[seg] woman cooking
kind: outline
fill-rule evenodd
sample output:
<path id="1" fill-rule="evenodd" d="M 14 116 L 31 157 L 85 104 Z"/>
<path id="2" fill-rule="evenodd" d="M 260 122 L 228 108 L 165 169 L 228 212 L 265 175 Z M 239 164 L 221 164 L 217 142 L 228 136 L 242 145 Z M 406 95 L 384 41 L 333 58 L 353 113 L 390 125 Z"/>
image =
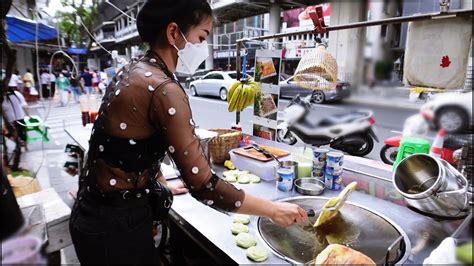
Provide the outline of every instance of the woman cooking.
<path id="1" fill-rule="evenodd" d="M 108 88 L 92 131 L 86 164 L 80 178 L 78 197 L 71 214 L 70 231 L 80 263 L 127 263 L 140 264 L 154 262 L 152 233 L 152 209 L 148 202 L 150 184 L 160 177 L 159 165 L 166 153 L 176 162 L 184 182 L 191 195 L 205 204 L 220 210 L 268 217 L 276 224 L 285 226 L 306 221 L 308 217 L 303 209 L 294 204 L 268 201 L 245 193 L 217 177 L 209 165 L 194 131 L 195 125 L 186 93 L 174 77 L 174 71 L 192 74 L 208 55 L 208 45 L 205 41 L 212 29 L 213 20 L 211 8 L 206 0 L 148 0 L 137 17 L 137 28 L 141 39 L 149 44 L 150 49 L 144 57 L 125 66 L 116 75 Z M 182 185 L 173 190 L 184 189 Z"/>

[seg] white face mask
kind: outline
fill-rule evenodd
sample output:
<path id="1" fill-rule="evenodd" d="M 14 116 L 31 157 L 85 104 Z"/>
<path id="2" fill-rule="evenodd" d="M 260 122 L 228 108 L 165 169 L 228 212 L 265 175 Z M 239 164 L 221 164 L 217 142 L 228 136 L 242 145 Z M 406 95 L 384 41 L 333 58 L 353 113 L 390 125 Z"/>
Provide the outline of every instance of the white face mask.
<path id="1" fill-rule="evenodd" d="M 178 53 L 178 59 L 176 68 L 176 72 L 187 74 L 194 74 L 197 69 L 202 62 L 209 56 L 208 46 L 207 41 L 204 40 L 202 43 L 195 44 L 188 42 L 183 33 L 181 33 L 186 42 L 185 47 L 180 50 L 175 44 L 174 46 Z"/>

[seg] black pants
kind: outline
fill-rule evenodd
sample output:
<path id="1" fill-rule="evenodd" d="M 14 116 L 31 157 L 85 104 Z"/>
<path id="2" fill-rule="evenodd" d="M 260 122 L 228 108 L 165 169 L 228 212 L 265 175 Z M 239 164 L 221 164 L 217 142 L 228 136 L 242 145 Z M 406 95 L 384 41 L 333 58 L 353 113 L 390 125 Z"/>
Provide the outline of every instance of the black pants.
<path id="1" fill-rule="evenodd" d="M 51 92 L 50 96 L 53 97 L 54 97 L 55 91 L 55 82 L 51 82 Z"/>
<path id="2" fill-rule="evenodd" d="M 22 140 L 26 142 L 27 138 L 26 131 L 25 123 L 24 119 L 19 119 L 21 120 L 18 120 L 14 123 L 16 131 L 17 131 L 18 137 Z"/>
<path id="3" fill-rule="evenodd" d="M 42 94 L 43 98 L 49 98 L 50 96 L 50 90 L 48 88 L 48 84 L 42 84 Z"/>
<path id="4" fill-rule="evenodd" d="M 158 259 L 157 249 L 155 249 L 152 234 L 152 219 L 150 207 L 146 201 L 137 202 L 136 206 L 116 207 L 105 205 L 96 197 L 90 197 L 88 192 L 79 192 L 71 214 L 70 225 L 70 231 L 72 239 L 79 261 L 83 264 L 100 264 L 104 265 L 119 264 L 131 264 L 138 265 L 155 263 Z"/>

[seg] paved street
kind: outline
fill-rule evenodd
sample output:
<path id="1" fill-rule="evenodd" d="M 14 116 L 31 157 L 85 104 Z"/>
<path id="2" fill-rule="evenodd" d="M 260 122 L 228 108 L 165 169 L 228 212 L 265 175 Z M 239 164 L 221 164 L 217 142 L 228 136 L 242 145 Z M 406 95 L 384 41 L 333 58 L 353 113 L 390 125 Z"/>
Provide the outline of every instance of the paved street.
<path id="1" fill-rule="evenodd" d="M 402 130 L 405 119 L 410 116 L 418 112 L 413 110 L 397 108 L 388 106 L 384 107 L 376 106 L 366 106 L 359 104 L 343 103 L 333 103 L 318 105 L 315 106 L 314 115 L 322 117 L 328 116 L 334 114 L 349 112 L 352 110 L 368 109 L 374 111 L 375 126 L 380 143 L 375 143 L 374 150 L 366 157 L 375 160 L 380 160 L 379 153 L 385 138 L 399 134 Z M 203 128 L 223 127 L 228 128 L 231 124 L 235 122 L 235 113 L 229 113 L 227 110 L 227 103 L 216 98 L 208 97 L 194 97 L 190 96 L 190 101 L 194 117 L 198 124 Z M 252 134 L 252 121 L 253 108 L 247 108 L 241 114 L 241 123 L 245 133 Z M 282 100 L 278 109 L 283 110 L 289 102 L 286 100 Z"/>

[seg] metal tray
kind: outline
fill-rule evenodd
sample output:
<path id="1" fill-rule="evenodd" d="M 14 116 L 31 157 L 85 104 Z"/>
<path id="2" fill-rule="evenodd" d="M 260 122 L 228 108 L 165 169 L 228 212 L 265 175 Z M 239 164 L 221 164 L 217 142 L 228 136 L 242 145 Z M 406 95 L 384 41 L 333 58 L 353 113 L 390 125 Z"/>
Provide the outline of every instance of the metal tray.
<path id="1" fill-rule="evenodd" d="M 308 224 L 295 225 L 285 228 L 279 227 L 266 218 L 258 218 L 258 232 L 264 243 L 268 245 L 274 254 L 287 261 L 294 264 L 308 263 L 315 259 L 318 254 L 331 243 L 337 243 L 345 245 L 363 253 L 371 258 L 378 264 L 386 264 L 403 263 L 408 257 L 411 246 L 407 235 L 398 225 L 381 215 L 367 208 L 348 202 L 342 208 L 339 213 L 331 222 L 316 229 L 312 225 L 318 217 L 311 217 Z M 305 209 L 321 209 L 329 198 L 304 196 L 280 200 L 297 204 Z"/>
<path id="2" fill-rule="evenodd" d="M 325 186 L 324 182 L 316 178 L 308 177 L 303 177 L 305 178 L 300 178 L 294 181 L 295 189 L 296 191 L 304 195 L 309 195 L 314 196 L 322 194 L 324 192 Z"/>

